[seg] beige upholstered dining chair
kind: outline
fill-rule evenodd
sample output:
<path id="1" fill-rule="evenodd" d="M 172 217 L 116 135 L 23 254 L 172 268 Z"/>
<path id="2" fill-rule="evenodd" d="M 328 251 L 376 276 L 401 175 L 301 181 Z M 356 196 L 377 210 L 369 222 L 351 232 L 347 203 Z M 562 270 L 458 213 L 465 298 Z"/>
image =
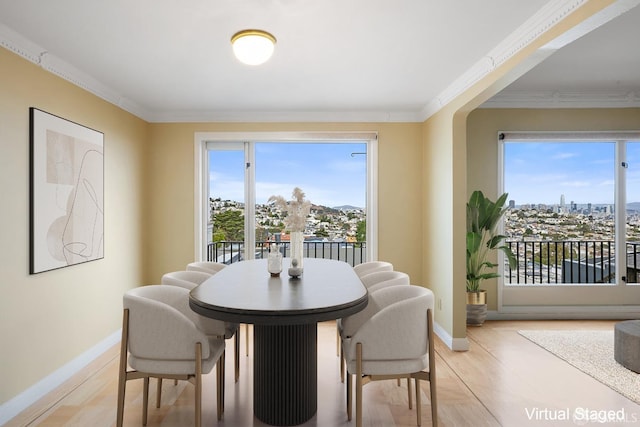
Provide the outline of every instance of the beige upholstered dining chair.
<path id="1" fill-rule="evenodd" d="M 210 273 L 199 271 L 175 271 L 164 274 L 161 279 L 162 284 L 177 286 L 190 290 L 212 276 Z"/>
<path id="2" fill-rule="evenodd" d="M 214 274 L 226 267 L 226 264 L 216 262 L 208 261 L 203 261 L 199 262 L 195 262 L 189 263 L 186 267 L 186 271 L 199 271 L 211 274 Z"/>
<path id="3" fill-rule="evenodd" d="M 380 270 L 361 276 L 360 278 L 363 284 L 370 293 L 388 286 L 403 285 L 410 285 L 410 280 L 409 275 L 403 272 L 388 270 Z"/>
<path id="4" fill-rule="evenodd" d="M 186 266 L 187 271 L 195 271 L 204 272 L 210 274 L 214 274 L 226 267 L 226 264 L 210 261 L 203 261 L 199 262 L 194 262 L 190 263 Z M 249 326 L 245 324 L 245 337 L 246 341 L 245 344 L 246 356 L 250 355 L 249 354 Z"/>
<path id="5" fill-rule="evenodd" d="M 420 379 L 430 381 L 431 410 L 433 426 L 437 426 L 437 408 L 433 318 L 434 296 L 430 290 L 417 286 L 392 286 L 377 291 L 371 294 L 368 306 L 362 311 L 343 319 L 343 354 L 347 369 L 347 414 L 351 421 L 352 404 L 352 374 L 356 379 L 356 427 L 362 427 L 362 387 L 370 381 L 389 379 L 410 378 L 415 379 L 417 424 L 421 425 Z"/>
<path id="6" fill-rule="evenodd" d="M 394 269 L 393 265 L 391 263 L 384 261 L 369 261 L 353 266 L 354 270 L 359 277 L 361 277 L 367 274 L 377 271 L 390 271 Z"/>
<path id="7" fill-rule="evenodd" d="M 215 335 L 213 336 L 223 335 L 225 339 L 234 338 L 234 370 L 236 383 L 239 378 L 239 370 L 240 366 L 239 353 L 239 340 L 238 335 L 239 325 L 236 323 L 225 322 L 213 319 L 206 319 L 206 323 L 205 332 L 209 335 Z M 162 285 L 169 285 L 184 288 L 190 291 L 210 277 L 211 274 L 195 270 L 193 271 L 176 271 L 167 273 L 162 276 L 161 281 Z"/>
<path id="8" fill-rule="evenodd" d="M 377 271 L 366 274 L 359 278 L 370 294 L 378 290 L 391 286 L 406 285 L 410 285 L 410 279 L 409 275 L 403 272 L 388 270 L 377 270 Z M 337 326 L 338 354 L 341 358 L 341 346 L 340 342 L 343 337 L 344 339 L 343 332 L 342 319 L 337 319 L 336 324 Z M 340 376 L 342 383 L 344 380 L 344 364 L 341 359 L 340 370 Z"/>
<path id="9" fill-rule="evenodd" d="M 195 386 L 195 426 L 200 427 L 201 421 L 202 375 L 208 373 L 217 365 L 217 415 L 220 420 L 224 411 L 224 340 L 206 334 L 202 329 L 204 319 L 191 310 L 188 304 L 188 290 L 179 287 L 155 285 L 149 285 L 130 290 L 123 296 L 123 321 L 119 373 L 117 412 L 117 427 L 122 426 L 123 422 L 126 382 L 135 379 L 144 379 L 143 398 L 143 425 L 147 424 L 148 391 L 150 378 L 158 378 L 157 406 L 159 407 L 161 396 L 161 378 L 191 381 Z M 128 371 L 128 365 L 133 369 Z"/>

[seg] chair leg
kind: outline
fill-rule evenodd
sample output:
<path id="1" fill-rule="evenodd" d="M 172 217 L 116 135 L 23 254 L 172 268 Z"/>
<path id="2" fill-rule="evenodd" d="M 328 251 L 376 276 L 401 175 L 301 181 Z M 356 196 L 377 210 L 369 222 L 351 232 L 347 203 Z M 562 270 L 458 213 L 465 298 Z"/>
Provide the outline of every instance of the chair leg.
<path id="1" fill-rule="evenodd" d="M 216 406 L 217 419 L 221 421 L 221 372 L 222 356 L 220 356 L 216 363 Z"/>
<path id="2" fill-rule="evenodd" d="M 436 376 L 431 376 L 431 372 L 430 374 L 430 391 L 431 405 L 432 425 L 433 427 L 437 427 L 438 423 L 437 411 L 437 407 L 436 388 L 434 378 Z"/>
<path id="3" fill-rule="evenodd" d="M 347 413 L 348 421 L 351 421 L 352 417 L 352 376 L 348 371 L 346 374 L 346 389 L 347 409 Z"/>
<path id="4" fill-rule="evenodd" d="M 156 404 L 156 408 L 160 408 L 161 401 L 162 383 L 162 378 L 160 377 L 158 378 L 157 379 L 157 389 Z"/>
<path id="5" fill-rule="evenodd" d="M 149 387 L 149 377 L 145 375 L 144 379 L 143 392 L 143 420 L 142 422 L 143 426 L 147 426 L 148 401 Z"/>
<path id="6" fill-rule="evenodd" d="M 417 425 L 421 427 L 421 406 L 420 385 L 420 381 L 416 376 L 415 381 L 416 397 L 417 421 Z"/>
<path id="7" fill-rule="evenodd" d="M 436 398 L 436 386 L 434 382 L 429 381 L 429 385 L 431 393 L 431 423 L 434 427 L 438 427 L 438 402 Z"/>
<path id="8" fill-rule="evenodd" d="M 344 353 L 342 347 L 340 347 L 340 357 L 339 361 L 340 365 L 340 378 L 342 383 L 344 383 L 345 372 L 345 368 Z"/>
<path id="9" fill-rule="evenodd" d="M 238 329 L 234 335 L 234 353 L 235 361 L 234 368 L 235 378 L 235 382 L 237 383 L 239 379 L 240 361 L 239 355 L 240 351 L 240 342 L 239 338 L 240 328 L 238 328 Z"/>
<path id="10" fill-rule="evenodd" d="M 434 345 L 433 316 L 432 309 L 427 309 L 427 330 L 429 347 L 428 351 L 429 357 L 429 372 L 430 394 L 431 404 L 432 422 L 432 426 L 437 427 L 438 423 L 437 412 L 436 382 L 435 350 Z"/>
<path id="11" fill-rule="evenodd" d="M 125 395 L 126 383 L 127 356 L 128 350 L 127 346 L 128 340 L 128 316 L 129 312 L 126 308 L 123 313 L 123 322 L 121 342 L 120 360 L 119 367 L 118 393 L 117 406 L 117 416 L 116 427 L 122 427 L 123 423 L 123 419 Z"/>
<path id="12" fill-rule="evenodd" d="M 362 344 L 357 342 L 356 349 L 356 358 L 357 356 L 356 365 L 356 427 L 362 427 L 362 407 L 363 395 L 362 362 Z"/>
<path id="13" fill-rule="evenodd" d="M 246 343 L 245 348 L 247 358 L 249 355 L 249 324 L 245 324 L 245 335 Z"/>
<path id="14" fill-rule="evenodd" d="M 223 351 L 222 355 L 223 361 L 221 368 L 222 375 L 221 380 L 222 387 L 221 394 L 221 406 L 222 414 L 224 414 L 225 410 L 225 406 L 224 401 L 225 403 L 226 385 L 226 374 L 225 376 L 226 368 L 226 351 Z"/>
<path id="15" fill-rule="evenodd" d="M 411 380 L 411 376 L 407 377 L 407 381 L 408 397 L 408 404 L 410 411 L 412 408 L 412 399 Z"/>
<path id="16" fill-rule="evenodd" d="M 201 427 L 201 413 L 202 391 L 202 343 L 198 342 L 197 341 L 195 349 L 196 354 L 195 367 L 195 427 Z"/>
<path id="17" fill-rule="evenodd" d="M 217 413 L 217 419 L 221 420 L 223 416 L 224 411 L 225 377 L 225 354 L 224 350 L 216 363 L 216 375 Z"/>

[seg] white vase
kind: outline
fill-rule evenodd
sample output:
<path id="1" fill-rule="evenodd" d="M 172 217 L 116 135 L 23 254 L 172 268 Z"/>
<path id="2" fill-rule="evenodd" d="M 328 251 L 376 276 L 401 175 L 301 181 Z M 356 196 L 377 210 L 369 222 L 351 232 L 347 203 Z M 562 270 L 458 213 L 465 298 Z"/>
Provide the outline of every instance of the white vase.
<path id="1" fill-rule="evenodd" d="M 303 269 L 303 257 L 304 241 L 304 237 L 303 232 L 290 232 L 290 238 L 291 260 L 296 259 L 298 263 L 297 267 Z"/>
<path id="2" fill-rule="evenodd" d="M 276 244 L 272 244 L 271 249 L 268 255 L 268 270 L 272 277 L 278 277 L 282 269 L 282 254 Z"/>

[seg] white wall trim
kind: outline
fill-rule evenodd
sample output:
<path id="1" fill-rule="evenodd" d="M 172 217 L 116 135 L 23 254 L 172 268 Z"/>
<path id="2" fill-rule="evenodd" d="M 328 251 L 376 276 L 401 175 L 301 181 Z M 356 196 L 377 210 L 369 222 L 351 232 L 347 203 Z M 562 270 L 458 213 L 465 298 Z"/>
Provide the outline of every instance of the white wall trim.
<path id="1" fill-rule="evenodd" d="M 640 107 L 640 91 L 605 91 L 607 92 L 584 91 L 580 92 L 576 91 L 527 91 L 505 90 L 495 96 L 480 106 L 480 108 L 546 108 L 636 108 Z"/>
<path id="2" fill-rule="evenodd" d="M 640 319 L 640 306 L 636 305 L 625 305 L 623 306 L 590 306 L 586 307 L 582 306 L 503 306 L 500 311 L 488 311 L 487 316 L 487 320 L 613 320 Z"/>
<path id="3" fill-rule="evenodd" d="M 48 52 L 47 50 L 6 26 L 0 22 L 0 46 L 5 48 L 29 61 L 83 89 L 143 119 L 148 120 L 151 114 L 134 101 L 126 98 L 116 91 L 69 63 Z"/>
<path id="4" fill-rule="evenodd" d="M 447 347 L 454 351 L 469 351 L 469 342 L 467 338 L 454 338 L 441 326 L 436 322 L 434 322 L 434 331 L 437 336 L 444 342 Z"/>
<path id="5" fill-rule="evenodd" d="M 6 402 L 0 405 L 0 425 L 3 425 L 43 397 L 68 380 L 79 371 L 104 353 L 114 345 L 118 343 L 121 338 L 121 329 L 120 329 L 58 369 L 42 379 L 18 395 Z"/>

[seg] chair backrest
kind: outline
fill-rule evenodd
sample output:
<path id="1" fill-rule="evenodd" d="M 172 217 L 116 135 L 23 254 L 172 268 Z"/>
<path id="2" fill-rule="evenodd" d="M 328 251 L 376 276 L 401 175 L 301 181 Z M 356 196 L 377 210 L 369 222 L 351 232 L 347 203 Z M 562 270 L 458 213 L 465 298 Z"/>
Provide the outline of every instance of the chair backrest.
<path id="1" fill-rule="evenodd" d="M 388 345 L 389 348 L 376 352 L 377 356 L 388 358 L 417 357 L 426 353 L 428 349 L 427 324 L 427 310 L 434 308 L 434 293 L 428 289 L 418 286 L 390 286 L 370 294 L 368 306 L 363 310 L 342 320 L 343 334 L 357 340 L 358 334 L 370 336 L 379 336 L 385 332 L 397 339 L 408 338 L 400 345 Z"/>
<path id="2" fill-rule="evenodd" d="M 204 261 L 200 262 L 193 262 L 188 264 L 186 268 L 187 271 L 198 271 L 207 273 L 214 274 L 226 267 L 226 264 L 215 262 L 211 262 Z"/>
<path id="3" fill-rule="evenodd" d="M 194 288 L 212 276 L 211 274 L 200 271 L 175 271 L 167 273 L 162 276 L 161 283 L 164 285 L 178 286 L 190 290 Z"/>
<path id="4" fill-rule="evenodd" d="M 410 279 L 407 273 L 398 271 L 387 270 L 385 271 L 378 271 L 367 274 L 360 277 L 363 284 L 368 290 L 369 292 L 373 292 L 384 287 L 399 285 L 410 285 Z"/>
<path id="5" fill-rule="evenodd" d="M 162 276 L 161 284 L 170 286 L 182 288 L 189 291 L 193 289 L 207 279 L 211 277 L 211 274 L 198 271 L 177 271 L 168 273 Z M 205 317 L 198 314 L 189 309 L 193 316 L 190 316 L 191 320 L 202 330 L 208 335 L 221 336 L 232 336 L 236 328 L 233 324 L 227 324 L 222 321 Z M 186 307 L 188 307 L 188 294 L 181 304 L 187 304 Z"/>
<path id="6" fill-rule="evenodd" d="M 391 263 L 384 261 L 369 261 L 357 265 L 353 267 L 356 274 L 360 277 L 373 272 L 378 271 L 389 271 L 393 270 L 393 266 Z"/>
<path id="7" fill-rule="evenodd" d="M 371 328 L 375 330 L 382 324 L 396 330 L 389 334 L 398 338 L 402 336 L 408 339 L 402 340 L 402 345 L 390 345 L 377 354 L 377 357 L 390 358 L 412 358 L 427 354 L 428 349 L 427 322 L 427 310 L 429 309 L 433 312 L 435 299 L 432 290 L 419 286 L 394 286 L 381 289 L 370 296 L 381 309 L 367 321 Z"/>
<path id="8" fill-rule="evenodd" d="M 151 285 L 135 288 L 125 293 L 123 300 L 123 307 L 129 311 L 128 322 L 128 350 L 131 355 L 137 358 L 153 360 L 193 360 L 195 343 L 200 342 L 202 346 L 202 358 L 208 358 L 210 350 L 207 337 L 194 323 L 197 314 L 188 308 L 189 291 L 180 287 L 157 285 Z"/>

